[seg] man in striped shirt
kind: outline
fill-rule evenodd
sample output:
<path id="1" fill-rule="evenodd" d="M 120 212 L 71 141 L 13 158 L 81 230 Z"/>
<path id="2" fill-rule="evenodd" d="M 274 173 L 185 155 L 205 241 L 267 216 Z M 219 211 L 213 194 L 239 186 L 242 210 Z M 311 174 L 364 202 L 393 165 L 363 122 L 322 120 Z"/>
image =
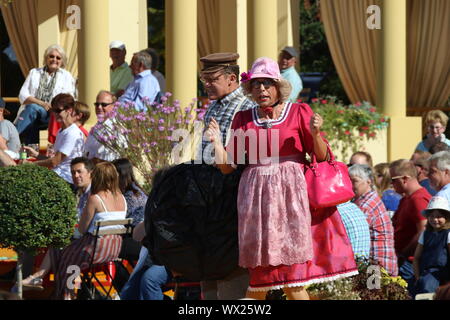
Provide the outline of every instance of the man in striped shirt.
<path id="1" fill-rule="evenodd" d="M 351 243 L 355 258 L 360 257 L 364 257 L 369 258 L 370 254 L 370 233 L 369 226 L 364 213 L 360 210 L 358 206 L 351 202 L 347 202 L 337 206 L 338 211 L 340 214 L 345 228 L 348 236 Z"/>

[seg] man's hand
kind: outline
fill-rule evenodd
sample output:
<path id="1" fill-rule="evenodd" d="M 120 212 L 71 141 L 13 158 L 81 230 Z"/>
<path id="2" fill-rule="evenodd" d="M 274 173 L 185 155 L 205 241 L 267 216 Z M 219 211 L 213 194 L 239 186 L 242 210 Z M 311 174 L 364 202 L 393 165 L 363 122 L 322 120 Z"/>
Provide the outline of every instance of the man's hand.
<path id="1" fill-rule="evenodd" d="M 206 134 L 210 141 L 210 142 L 215 143 L 221 143 L 220 134 L 221 136 L 219 125 L 215 119 L 213 118 L 211 118 L 211 120 L 206 131 Z"/>

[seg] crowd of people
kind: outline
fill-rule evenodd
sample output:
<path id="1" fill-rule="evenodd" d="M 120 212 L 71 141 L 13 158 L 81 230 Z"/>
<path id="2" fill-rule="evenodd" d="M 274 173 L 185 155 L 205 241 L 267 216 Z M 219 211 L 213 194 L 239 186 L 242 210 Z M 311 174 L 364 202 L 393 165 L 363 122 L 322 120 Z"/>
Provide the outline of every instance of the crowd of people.
<path id="1" fill-rule="evenodd" d="M 348 169 L 355 196 L 351 201 L 326 208 L 314 208 L 310 205 L 304 171 L 312 155 L 320 162 L 329 160 L 332 152 L 322 134 L 323 119 L 306 104 L 296 102 L 303 85 L 295 67 L 298 52 L 290 46 L 280 51 L 278 62 L 264 56 L 255 60 L 248 72 L 240 73 L 237 53 L 215 53 L 201 58 L 202 67 L 200 79 L 211 103 L 204 117 L 205 134 L 196 154 L 227 176 L 242 167 L 237 200 L 238 226 L 229 236 L 238 238 L 239 260 L 232 272 L 222 279 L 200 281 L 203 299 L 265 299 L 268 291 L 282 289 L 289 299 L 308 300 L 309 296 L 305 287 L 311 284 L 349 277 L 358 274 L 357 257 L 364 257 L 383 268 L 392 276 L 400 276 L 408 282 L 408 289 L 412 297 L 418 293 L 435 292 L 439 286 L 450 281 L 450 141 L 443 135 L 449 118 L 440 111 L 431 111 L 426 115 L 427 135 L 418 145 L 411 158 L 374 165 L 369 153 L 362 151 L 354 153 L 350 159 Z M 20 145 L 39 143 L 39 129 L 47 128 L 50 146 L 45 157 L 28 145 L 22 148 L 35 158 L 34 164 L 49 168 L 70 185 L 77 196 L 78 221 L 71 244 L 65 248 L 49 248 L 38 270 L 24 279 L 24 288 L 41 288 L 49 271 L 55 274 L 54 298 L 71 300 L 76 293 L 66 285 L 68 279 L 67 266 L 78 265 L 83 270 L 91 260 L 94 243 L 93 226 L 98 221 L 133 218 L 133 238 L 125 238 L 115 235 L 105 236 L 98 242 L 93 261 L 99 263 L 122 256 L 133 257 L 138 262 L 118 296 L 122 299 L 163 300 L 163 286 L 178 275 L 176 271 L 152 261 L 152 252 L 141 244 L 148 231 L 145 227 L 145 208 L 148 196 L 134 177 L 132 163 L 104 146 L 97 138 L 98 133 L 83 128 L 90 115 L 89 106 L 77 100 L 76 80 L 64 68 L 68 60 L 61 46 L 52 45 L 44 53 L 43 67 L 30 70 L 19 96 L 22 105 L 14 124 L 4 119 L 5 106 L 0 104 L 0 162 L 1 166 L 20 165 L 29 161 L 19 158 Z M 99 91 L 94 104 L 98 120 L 111 126 L 113 121 L 109 116 L 115 102 L 132 102 L 138 111 L 146 111 L 147 102 L 157 101 L 165 89 L 165 78 L 157 70 L 158 54 L 151 48 L 133 54 L 130 65 L 125 62 L 126 48 L 124 42 L 114 41 L 110 44 L 111 82 L 109 90 Z M 255 141 L 239 140 L 254 133 Z"/>

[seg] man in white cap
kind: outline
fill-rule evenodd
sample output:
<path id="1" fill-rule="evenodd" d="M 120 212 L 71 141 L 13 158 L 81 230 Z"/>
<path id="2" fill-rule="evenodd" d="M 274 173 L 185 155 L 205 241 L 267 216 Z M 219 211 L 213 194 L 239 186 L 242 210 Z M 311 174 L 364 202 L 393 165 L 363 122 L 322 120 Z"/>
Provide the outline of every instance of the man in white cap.
<path id="1" fill-rule="evenodd" d="M 287 46 L 280 52 L 278 62 L 282 77 L 290 82 L 292 89 L 291 93 L 289 97 L 288 101 L 295 103 L 299 95 L 303 88 L 302 81 L 298 73 L 295 68 L 295 66 L 298 57 L 298 53 L 296 49 L 292 47 Z"/>
<path id="2" fill-rule="evenodd" d="M 110 57 L 112 61 L 112 64 L 110 68 L 110 91 L 118 98 L 123 94 L 125 89 L 129 83 L 133 80 L 133 76 L 131 71 L 128 65 L 125 61 L 126 52 L 126 48 L 124 43 L 120 41 L 115 40 L 110 43 Z"/>

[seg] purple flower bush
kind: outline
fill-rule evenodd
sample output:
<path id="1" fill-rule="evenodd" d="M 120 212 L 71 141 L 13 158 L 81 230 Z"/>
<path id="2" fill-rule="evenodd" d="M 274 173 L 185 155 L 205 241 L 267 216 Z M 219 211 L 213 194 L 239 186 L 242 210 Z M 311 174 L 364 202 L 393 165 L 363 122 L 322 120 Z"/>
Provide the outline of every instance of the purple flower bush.
<path id="1" fill-rule="evenodd" d="M 122 103 L 116 102 L 112 111 L 107 116 L 107 121 L 99 120 L 93 131 L 97 139 L 106 147 L 118 153 L 121 157 L 128 158 L 133 165 L 139 170 L 145 180 L 145 188 L 149 191 L 154 173 L 158 170 L 172 163 L 171 155 L 174 148 L 184 139 L 173 133 L 183 129 L 192 136 L 194 125 L 202 121 L 206 112 L 208 105 L 200 106 L 196 98 L 192 100 L 188 107 L 181 108 L 179 100 L 174 100 L 173 105 L 168 104 L 171 93 L 167 92 L 161 99 L 161 103 L 144 101 L 147 111 L 137 111 L 132 103 Z"/>

